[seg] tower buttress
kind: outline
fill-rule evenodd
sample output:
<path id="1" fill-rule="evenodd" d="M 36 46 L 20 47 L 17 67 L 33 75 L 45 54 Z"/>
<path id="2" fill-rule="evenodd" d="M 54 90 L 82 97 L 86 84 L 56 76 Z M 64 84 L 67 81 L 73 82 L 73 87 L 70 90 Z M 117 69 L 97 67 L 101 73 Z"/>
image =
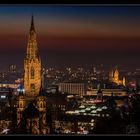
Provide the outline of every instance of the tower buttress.
<path id="1" fill-rule="evenodd" d="M 20 91 L 19 96 L 17 102 L 17 125 L 21 122 L 22 116 L 24 114 L 22 114 L 26 106 L 26 100 L 23 94 L 23 91 Z"/>
<path id="2" fill-rule="evenodd" d="M 39 96 L 37 98 L 37 108 L 39 111 L 39 117 L 40 115 L 39 120 L 40 129 L 41 133 L 46 134 L 47 133 L 46 126 L 47 125 L 46 122 L 46 96 L 42 87 L 41 85 Z"/>

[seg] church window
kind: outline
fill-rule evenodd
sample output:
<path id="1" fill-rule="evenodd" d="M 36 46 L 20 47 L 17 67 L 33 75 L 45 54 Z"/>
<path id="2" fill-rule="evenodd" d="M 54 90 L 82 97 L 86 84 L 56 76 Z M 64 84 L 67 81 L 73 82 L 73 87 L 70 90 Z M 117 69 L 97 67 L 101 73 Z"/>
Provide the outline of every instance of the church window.
<path id="1" fill-rule="evenodd" d="M 43 108 L 43 103 L 41 101 L 40 106 L 40 108 Z"/>
<path id="2" fill-rule="evenodd" d="M 30 86 L 32 91 L 33 90 L 35 89 L 35 84 L 31 84 Z"/>
<path id="3" fill-rule="evenodd" d="M 22 108 L 22 102 L 20 102 L 19 107 Z"/>
<path id="4" fill-rule="evenodd" d="M 34 69 L 35 68 L 31 67 L 31 79 L 34 79 Z"/>

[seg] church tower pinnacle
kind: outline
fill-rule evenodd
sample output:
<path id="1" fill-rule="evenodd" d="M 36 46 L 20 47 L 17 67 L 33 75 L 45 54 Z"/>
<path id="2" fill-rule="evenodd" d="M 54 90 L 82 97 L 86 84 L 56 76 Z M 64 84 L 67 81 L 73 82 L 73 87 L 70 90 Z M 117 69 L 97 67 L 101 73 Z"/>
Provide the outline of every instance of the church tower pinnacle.
<path id="1" fill-rule="evenodd" d="M 34 18 L 32 14 L 31 24 L 30 31 L 35 31 L 34 24 Z"/>
<path id="2" fill-rule="evenodd" d="M 34 24 L 34 20 L 33 15 L 31 19 L 31 24 L 29 34 L 28 43 L 27 47 L 26 56 L 24 60 L 24 85 L 25 93 L 28 97 L 29 96 L 33 97 L 38 95 L 39 93 L 39 92 L 41 85 L 41 61 L 38 51 L 37 43 L 36 38 L 36 33 Z"/>

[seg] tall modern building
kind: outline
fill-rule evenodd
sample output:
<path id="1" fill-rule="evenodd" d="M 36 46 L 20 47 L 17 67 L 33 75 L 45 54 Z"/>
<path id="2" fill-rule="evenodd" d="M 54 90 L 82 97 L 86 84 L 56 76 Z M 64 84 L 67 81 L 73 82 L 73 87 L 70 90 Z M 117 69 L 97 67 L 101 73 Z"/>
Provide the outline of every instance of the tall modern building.
<path id="1" fill-rule="evenodd" d="M 38 51 L 36 36 L 36 33 L 34 25 L 34 20 L 32 15 L 32 17 L 30 30 L 29 32 L 29 36 L 27 48 L 26 56 L 24 60 L 24 84 L 25 94 L 28 96 L 36 96 L 40 93 L 39 92 L 41 85 L 41 61 Z"/>

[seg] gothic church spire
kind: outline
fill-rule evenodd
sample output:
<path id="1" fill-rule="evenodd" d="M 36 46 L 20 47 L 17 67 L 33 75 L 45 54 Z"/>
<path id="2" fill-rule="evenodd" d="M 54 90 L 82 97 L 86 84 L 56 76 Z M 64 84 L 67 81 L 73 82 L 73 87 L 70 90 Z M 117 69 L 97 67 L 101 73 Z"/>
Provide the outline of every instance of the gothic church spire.
<path id="1" fill-rule="evenodd" d="M 34 24 L 34 18 L 32 14 L 31 23 L 30 31 L 35 31 Z"/>

